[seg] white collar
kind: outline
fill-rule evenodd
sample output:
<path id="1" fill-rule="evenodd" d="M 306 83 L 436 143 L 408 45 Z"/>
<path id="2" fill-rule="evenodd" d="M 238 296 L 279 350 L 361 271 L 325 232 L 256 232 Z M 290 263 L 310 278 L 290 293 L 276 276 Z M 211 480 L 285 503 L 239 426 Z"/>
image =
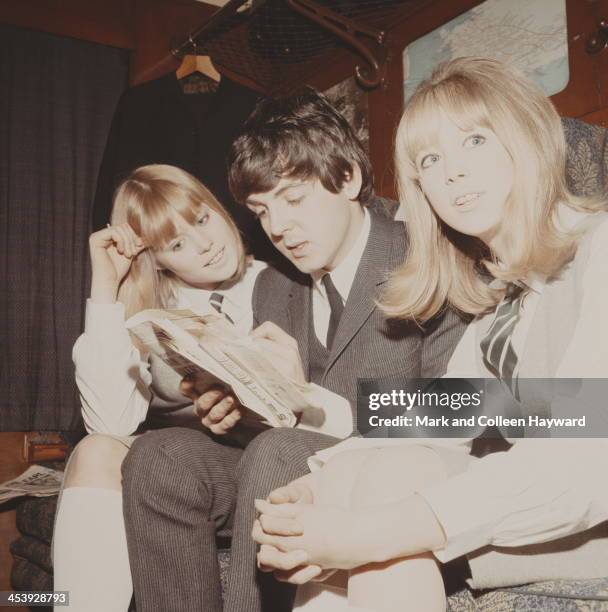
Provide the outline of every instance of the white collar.
<path id="1" fill-rule="evenodd" d="M 587 212 L 576 210 L 562 203 L 557 206 L 557 216 L 556 218 L 558 226 L 564 231 L 571 231 L 578 227 L 580 224 L 588 221 L 590 216 Z M 542 293 L 547 284 L 548 276 L 538 272 L 530 271 L 523 281 L 528 288 L 538 294 Z"/>
<path id="2" fill-rule="evenodd" d="M 540 294 L 544 289 L 546 285 L 547 281 L 547 275 L 535 272 L 531 272 L 526 276 L 525 283 L 528 288 L 536 293 Z"/>
<path id="3" fill-rule="evenodd" d="M 222 306 L 223 310 L 236 322 L 250 310 L 251 298 L 253 287 L 259 271 L 268 265 L 263 262 L 253 259 L 247 262 L 245 271 L 242 277 L 236 281 L 232 280 L 223 281 L 214 291 L 186 286 L 180 288 L 180 301 L 186 300 L 190 304 L 198 311 L 206 311 L 211 293 L 218 293 L 224 297 L 225 302 Z"/>
<path id="4" fill-rule="evenodd" d="M 358 236 L 350 251 L 336 268 L 330 272 L 331 280 L 345 303 L 347 300 L 364 251 L 366 247 L 369 237 L 371 228 L 371 217 L 367 208 L 363 208 L 364 218 L 362 226 Z M 319 271 L 311 274 L 314 288 L 326 298 L 326 293 L 325 288 L 321 281 L 326 272 L 324 271 Z"/>

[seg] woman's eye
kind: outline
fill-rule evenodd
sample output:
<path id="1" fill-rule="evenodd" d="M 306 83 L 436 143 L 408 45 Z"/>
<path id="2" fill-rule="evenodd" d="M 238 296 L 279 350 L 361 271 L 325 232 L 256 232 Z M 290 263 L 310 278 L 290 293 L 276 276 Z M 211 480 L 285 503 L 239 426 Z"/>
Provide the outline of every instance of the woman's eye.
<path id="1" fill-rule="evenodd" d="M 294 197 L 286 199 L 286 202 L 291 206 L 295 206 L 299 204 L 303 201 L 304 197 L 305 196 L 300 196 L 298 197 Z"/>
<path id="2" fill-rule="evenodd" d="M 266 210 L 264 209 L 261 209 L 253 211 L 256 218 L 259 219 L 260 219 L 266 215 Z"/>
<path id="3" fill-rule="evenodd" d="M 429 154 L 424 156 L 420 162 L 420 167 L 423 169 L 429 168 L 431 166 L 439 160 L 439 156 L 436 154 Z"/>
<path id="4" fill-rule="evenodd" d="M 478 134 L 474 134 L 466 139 L 464 145 L 470 147 L 475 147 L 485 143 L 486 139 L 484 136 Z"/>
<path id="5" fill-rule="evenodd" d="M 173 252 L 177 252 L 181 250 L 184 246 L 184 240 L 180 240 L 170 245 L 170 250 Z"/>
<path id="6" fill-rule="evenodd" d="M 199 225 L 205 225 L 209 219 L 209 214 L 207 213 L 205 213 L 198 218 L 196 222 Z"/>

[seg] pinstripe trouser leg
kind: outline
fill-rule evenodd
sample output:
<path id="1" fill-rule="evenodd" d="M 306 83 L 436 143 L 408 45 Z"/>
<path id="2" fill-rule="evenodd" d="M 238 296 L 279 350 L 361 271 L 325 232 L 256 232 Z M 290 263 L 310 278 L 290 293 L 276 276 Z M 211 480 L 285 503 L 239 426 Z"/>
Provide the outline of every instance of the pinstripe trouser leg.
<path id="1" fill-rule="evenodd" d="M 237 505 L 234 517 L 231 560 L 224 612 L 278 612 L 291 611 L 296 588 L 288 584 L 276 582 L 272 575 L 257 571 L 256 562 L 257 546 L 250 536 L 255 516 L 254 499 L 266 497 L 272 490 L 308 473 L 306 459 L 317 451 L 336 444 L 338 440 L 332 437 L 302 430 L 275 429 L 262 433 L 247 446 L 237 467 Z"/>
<path id="2" fill-rule="evenodd" d="M 223 445 L 199 431 L 181 428 L 169 428 L 146 433 L 135 441 L 123 464 L 123 501 L 129 553 L 137 608 L 138 612 L 199 612 L 221 612 L 222 606 L 219 572 L 215 540 L 217 532 L 229 526 L 236 495 L 235 469 L 243 450 Z"/>

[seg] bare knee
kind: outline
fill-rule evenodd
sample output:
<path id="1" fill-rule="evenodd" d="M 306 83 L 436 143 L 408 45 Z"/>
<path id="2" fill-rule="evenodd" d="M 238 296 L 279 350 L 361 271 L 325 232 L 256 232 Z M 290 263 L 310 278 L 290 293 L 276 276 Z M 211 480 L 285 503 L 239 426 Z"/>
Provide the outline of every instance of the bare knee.
<path id="1" fill-rule="evenodd" d="M 316 503 L 334 505 L 348 508 L 355 484 L 363 467 L 372 455 L 377 453 L 376 449 L 356 449 L 342 452 L 331 457 L 315 475 L 315 483 L 314 498 Z"/>
<path id="2" fill-rule="evenodd" d="M 351 499 L 351 508 L 362 508 L 398 500 L 420 489 L 445 479 L 447 475 L 443 459 L 434 449 L 422 446 L 405 445 L 377 449 L 375 453 L 369 455 L 360 470 L 354 484 Z"/>
<path id="3" fill-rule="evenodd" d="M 74 450 L 70 459 L 69 467 L 66 474 L 65 487 L 100 487 L 121 490 L 121 479 L 120 468 L 128 449 L 119 441 L 103 434 L 90 434 L 83 439 Z"/>

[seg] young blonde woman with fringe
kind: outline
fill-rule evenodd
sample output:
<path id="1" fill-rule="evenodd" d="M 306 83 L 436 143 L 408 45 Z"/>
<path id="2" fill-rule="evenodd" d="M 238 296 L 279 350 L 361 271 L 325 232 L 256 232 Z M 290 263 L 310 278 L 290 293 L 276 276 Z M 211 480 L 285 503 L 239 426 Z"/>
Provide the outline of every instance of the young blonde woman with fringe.
<path id="1" fill-rule="evenodd" d="M 252 328 L 251 296 L 257 275 L 267 265 L 247 258 L 236 226 L 224 208 L 200 182 L 179 168 L 165 165 L 149 165 L 136 169 L 119 187 L 115 195 L 111 225 L 90 235 L 89 243 L 92 267 L 91 296 L 87 303 L 85 331 L 75 344 L 73 353 L 85 424 L 89 434 L 74 450 L 67 469 L 54 531 L 54 559 L 55 589 L 70 591 L 70 609 L 126 612 L 133 596 L 122 510 L 121 465 L 134 438 L 133 434 L 148 415 L 152 384 L 156 394 L 189 404 L 179 387 L 179 377 L 157 362 L 151 369 L 147 359 L 132 342 L 123 321 L 144 308 L 188 308 L 200 314 L 217 313 L 218 299 L 222 311 L 245 334 Z M 191 421 L 199 421 L 215 434 L 226 433 L 240 418 L 239 408 L 224 400 L 209 413 L 201 402 L 187 408 Z M 237 450 L 225 446 L 226 461 Z"/>
<path id="2" fill-rule="evenodd" d="M 396 138 L 396 162 L 401 200 L 409 234 L 409 257 L 393 277 L 382 304 L 393 317 L 412 319 L 422 325 L 446 306 L 475 317 L 452 356 L 446 377 L 499 378 L 524 415 L 534 413 L 525 379 L 608 378 L 608 292 L 605 269 L 608 258 L 608 215 L 601 211 L 605 203 L 574 197 L 567 188 L 565 174 L 566 149 L 560 119 L 551 102 L 519 72 L 495 60 L 462 57 L 439 67 L 428 81 L 421 84 L 405 107 Z M 608 497 L 605 484 L 608 462 L 607 415 L 600 398 L 589 401 L 585 379 L 580 389 L 551 396 L 547 407 L 554 416 L 587 416 L 586 439 L 569 438 L 513 439 L 509 450 L 478 458 L 471 455 L 471 439 L 348 440 L 310 459 L 323 468 L 270 494 L 268 501 L 259 501 L 254 537 L 261 545 L 258 564 L 281 579 L 300 584 L 335 568 L 348 570 L 348 609 L 373 611 L 444 611 L 447 604 L 439 565 L 466 554 L 473 588 L 491 588 L 559 578 L 581 579 L 608 576 Z"/>

